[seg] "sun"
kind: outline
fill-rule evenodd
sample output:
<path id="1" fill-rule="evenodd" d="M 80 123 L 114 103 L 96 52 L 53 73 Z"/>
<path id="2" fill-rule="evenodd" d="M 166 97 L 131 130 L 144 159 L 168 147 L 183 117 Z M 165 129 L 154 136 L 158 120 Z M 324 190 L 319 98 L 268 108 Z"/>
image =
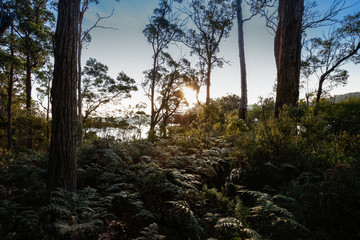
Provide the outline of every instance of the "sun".
<path id="1" fill-rule="evenodd" d="M 196 95 L 196 91 L 193 88 L 189 87 L 184 87 L 182 90 L 183 94 L 184 92 L 184 97 L 188 103 L 189 105 L 189 107 L 191 107 L 197 103 Z"/>

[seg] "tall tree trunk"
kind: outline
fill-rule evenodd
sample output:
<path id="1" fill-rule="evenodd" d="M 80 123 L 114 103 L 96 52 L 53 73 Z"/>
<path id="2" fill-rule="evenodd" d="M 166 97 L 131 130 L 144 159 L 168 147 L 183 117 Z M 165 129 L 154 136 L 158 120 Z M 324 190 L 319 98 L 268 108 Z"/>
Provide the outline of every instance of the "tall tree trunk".
<path id="1" fill-rule="evenodd" d="M 46 124 L 47 122 L 46 129 L 46 134 L 47 144 L 51 143 L 50 142 L 50 131 L 49 126 L 50 128 L 50 121 L 49 123 L 50 117 L 49 119 L 50 113 L 50 99 L 49 90 L 51 86 L 49 81 L 47 84 L 47 93 L 48 93 L 47 97 L 47 101 L 46 118 Z"/>
<path id="2" fill-rule="evenodd" d="M 26 101 L 27 121 L 27 148 L 28 148 L 32 149 L 33 145 L 33 140 L 32 121 L 32 117 L 31 98 L 32 85 L 31 80 L 31 71 L 32 69 L 31 64 L 30 53 L 27 53 L 26 62 Z"/>
<path id="3" fill-rule="evenodd" d="M 242 4 L 242 0 L 238 0 L 236 1 L 237 7 L 237 13 L 238 35 L 238 40 L 239 56 L 240 60 L 241 82 L 241 99 L 238 111 L 238 115 L 239 119 L 241 119 L 245 120 L 247 111 L 247 85 L 246 66 L 245 57 L 244 40 L 243 25 Z"/>
<path id="4" fill-rule="evenodd" d="M 11 63 L 9 76 L 8 91 L 7 113 L 8 115 L 7 134 L 7 148 L 8 150 L 12 149 L 12 112 L 13 96 L 14 76 L 14 63 Z M 11 41 L 10 46 L 10 51 L 11 57 L 14 57 L 13 41 Z M 13 35 L 13 27 L 11 27 L 11 32 Z"/>
<path id="5" fill-rule="evenodd" d="M 155 84 L 156 86 L 157 63 L 158 55 L 156 54 L 155 53 L 154 57 L 152 73 L 152 77 L 150 87 L 150 93 L 151 109 L 150 124 L 150 128 L 148 138 L 149 140 L 153 141 L 155 137 L 155 129 L 156 125 L 155 112 Z"/>
<path id="6" fill-rule="evenodd" d="M 79 29 L 80 0 L 59 0 L 58 7 L 58 17 L 55 38 L 55 50 L 54 54 L 55 60 L 53 81 L 51 94 L 52 98 L 52 131 L 49 156 L 48 189 L 49 193 L 57 188 L 61 188 L 68 191 L 76 191 L 77 187 L 77 156 L 76 152 L 77 146 L 78 123 L 77 108 L 77 80 L 78 76 L 77 67 L 78 39 Z"/>
<path id="7" fill-rule="evenodd" d="M 11 64 L 9 80 L 8 91 L 8 97 L 7 110 L 8 116 L 7 135 L 7 148 L 8 150 L 12 149 L 12 113 L 13 95 L 14 76 L 14 64 Z"/>
<path id="8" fill-rule="evenodd" d="M 211 66 L 209 65 L 207 66 L 206 81 L 206 105 L 207 107 L 210 103 L 210 89 L 211 81 L 210 83 L 211 73 Z M 211 58 L 210 61 L 208 62 L 211 62 Z"/>
<path id="9" fill-rule="evenodd" d="M 299 96 L 300 67 L 301 59 L 301 49 L 302 27 L 302 18 L 304 10 L 304 0 L 279 0 L 279 5 L 278 9 L 279 21 L 275 38 L 274 50 L 277 69 L 277 90 L 275 106 L 275 116 L 277 117 L 281 108 L 285 105 L 296 106 Z"/>
<path id="10" fill-rule="evenodd" d="M 81 146 L 83 138 L 82 130 L 83 126 L 82 119 L 82 89 L 81 91 L 82 83 L 82 78 L 81 73 L 82 69 L 81 64 L 82 44 L 81 33 L 82 35 L 82 28 L 83 12 L 81 12 L 80 15 L 81 16 L 80 18 L 78 44 L 78 60 L 77 58 L 78 64 L 78 84 L 77 88 L 78 100 L 78 124 L 80 129 L 79 130 L 79 143 Z"/>

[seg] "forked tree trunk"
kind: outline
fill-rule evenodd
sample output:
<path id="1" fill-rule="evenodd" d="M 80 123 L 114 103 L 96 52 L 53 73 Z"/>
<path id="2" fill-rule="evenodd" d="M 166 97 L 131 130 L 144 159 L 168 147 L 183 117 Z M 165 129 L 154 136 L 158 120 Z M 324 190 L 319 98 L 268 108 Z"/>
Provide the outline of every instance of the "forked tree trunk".
<path id="1" fill-rule="evenodd" d="M 242 8 L 241 3 L 242 5 L 242 0 L 238 0 L 236 1 L 237 7 L 237 13 L 238 35 L 238 40 L 239 56 L 240 60 L 241 82 L 241 99 L 238 111 L 238 115 L 239 119 L 241 119 L 245 120 L 247 111 L 247 79 L 246 72 L 245 53 L 244 44 L 243 21 Z"/>
<path id="2" fill-rule="evenodd" d="M 277 89 L 275 107 L 275 116 L 277 117 L 281 108 L 285 105 L 296 106 L 299 96 L 300 67 L 301 59 L 301 49 L 302 27 L 302 19 L 304 8 L 304 0 L 279 0 L 279 5 L 278 9 L 279 21 L 275 38 L 275 43 L 274 50 L 277 69 Z"/>
<path id="3" fill-rule="evenodd" d="M 52 98 L 52 132 L 49 156 L 48 189 L 49 193 L 57 188 L 61 188 L 68 191 L 76 191 L 77 187 L 77 157 L 76 153 L 77 145 L 77 131 L 78 127 L 77 108 L 77 77 L 78 79 L 77 66 L 78 40 L 79 28 L 80 0 L 60 0 L 58 6 L 58 17 L 55 38 L 55 50 L 54 54 L 55 60 L 54 71 L 54 75 L 51 94 Z"/>

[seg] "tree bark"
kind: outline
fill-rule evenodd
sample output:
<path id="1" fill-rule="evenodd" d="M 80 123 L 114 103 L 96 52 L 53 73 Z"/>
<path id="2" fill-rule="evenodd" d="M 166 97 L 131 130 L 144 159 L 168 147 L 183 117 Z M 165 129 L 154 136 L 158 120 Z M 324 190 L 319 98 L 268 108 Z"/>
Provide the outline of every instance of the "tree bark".
<path id="1" fill-rule="evenodd" d="M 32 118 L 31 99 L 32 84 L 31 79 L 31 69 L 32 71 L 31 63 L 30 54 L 28 51 L 26 59 L 26 101 L 27 121 L 27 148 L 32 149 L 33 145 L 33 139 L 32 122 Z"/>
<path id="2" fill-rule="evenodd" d="M 210 103 L 211 98 L 210 97 L 210 92 L 211 80 L 210 82 L 211 74 L 211 65 L 209 64 L 207 65 L 206 82 L 206 105 L 207 107 Z M 211 57 L 209 61 L 210 63 L 211 61 Z"/>
<path id="3" fill-rule="evenodd" d="M 236 1 L 237 7 L 237 13 L 238 35 L 238 39 L 239 57 L 240 61 L 241 83 L 241 98 L 239 107 L 238 111 L 238 115 L 239 119 L 241 119 L 245 120 L 247 111 L 247 84 L 246 67 L 245 56 L 244 41 L 243 24 L 244 24 L 242 12 L 242 0 L 238 0 Z"/>
<path id="4" fill-rule="evenodd" d="M 52 133 L 50 146 L 49 159 L 48 184 L 48 193 L 58 188 L 74 192 L 77 188 L 77 156 L 76 152 L 77 146 L 78 123 L 77 108 L 77 80 L 78 76 L 77 67 L 78 39 L 79 29 L 80 0 L 60 0 L 58 6 L 58 17 L 55 35 L 55 50 L 54 54 L 55 60 L 53 81 L 51 94 L 52 98 Z"/>
<path id="5" fill-rule="evenodd" d="M 154 54 L 153 68 L 152 71 L 152 77 L 150 85 L 150 95 L 151 107 L 150 126 L 148 137 L 148 138 L 150 141 L 154 141 L 155 139 L 155 127 L 157 123 L 156 124 L 155 113 L 155 90 L 156 82 L 157 68 L 158 56 L 159 52 Z"/>
<path id="6" fill-rule="evenodd" d="M 81 12 L 80 15 L 79 31 L 78 42 L 78 56 L 77 54 L 78 60 L 78 72 L 77 87 L 78 115 L 78 124 L 80 129 L 79 130 L 79 143 L 81 146 L 83 138 L 82 130 L 83 126 L 82 121 L 82 93 L 81 86 L 82 88 L 81 68 L 82 70 L 81 64 L 82 44 L 82 23 L 84 12 Z"/>
<path id="7" fill-rule="evenodd" d="M 304 0 L 279 0 L 279 5 L 278 9 L 279 21 L 275 38 L 274 51 L 277 69 L 277 90 L 275 106 L 275 116 L 277 117 L 281 108 L 285 105 L 296 106 L 299 96 L 300 67 L 301 59 L 302 18 L 304 9 Z"/>
<path id="8" fill-rule="evenodd" d="M 8 91 L 8 98 L 7 109 L 8 117 L 7 136 L 7 148 L 8 150 L 12 149 L 12 113 L 13 95 L 14 76 L 14 64 L 11 64 L 9 80 Z"/>
<path id="9" fill-rule="evenodd" d="M 7 148 L 8 150 L 12 149 L 12 112 L 13 96 L 14 76 L 14 63 L 11 63 L 9 75 L 8 92 L 7 112 L 8 116 L 7 133 Z M 11 41 L 10 44 L 10 51 L 11 57 L 14 57 L 14 52 L 13 41 Z M 11 32 L 13 35 L 13 27 L 11 27 Z"/>

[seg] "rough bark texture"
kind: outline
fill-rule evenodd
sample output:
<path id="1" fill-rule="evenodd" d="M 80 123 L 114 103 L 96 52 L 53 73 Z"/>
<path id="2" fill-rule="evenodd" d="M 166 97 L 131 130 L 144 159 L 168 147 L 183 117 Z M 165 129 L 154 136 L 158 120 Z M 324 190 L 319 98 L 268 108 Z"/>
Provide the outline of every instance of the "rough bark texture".
<path id="1" fill-rule="evenodd" d="M 77 157 L 76 153 L 77 145 L 77 129 L 78 125 L 77 110 L 77 77 L 78 79 L 77 66 L 78 36 L 79 26 L 80 0 L 60 0 L 58 6 L 58 18 L 55 36 L 55 54 L 54 76 L 51 94 L 52 98 L 52 131 L 49 160 L 48 189 L 49 193 L 57 188 L 61 188 L 68 191 L 76 191 L 77 179 L 76 166 L 77 168 Z"/>
<path id="2" fill-rule="evenodd" d="M 241 3 L 242 5 L 242 0 L 238 0 L 236 1 L 237 7 L 237 13 L 238 35 L 238 40 L 239 56 L 240 60 L 241 82 L 241 99 L 238 111 L 238 115 L 239 119 L 241 119 L 245 120 L 247 111 L 247 84 L 246 67 L 245 58 L 244 39 L 243 26 L 244 20 L 243 22 L 242 8 Z"/>
<path id="3" fill-rule="evenodd" d="M 278 116 L 279 111 L 284 105 L 295 106 L 297 103 L 299 95 L 299 89 L 300 71 L 301 55 L 302 19 L 304 8 L 304 0 L 279 0 L 279 6 L 278 10 L 279 14 L 279 21 L 275 39 L 275 43 L 274 50 L 277 69 L 277 90 L 275 106 L 275 116 Z"/>

